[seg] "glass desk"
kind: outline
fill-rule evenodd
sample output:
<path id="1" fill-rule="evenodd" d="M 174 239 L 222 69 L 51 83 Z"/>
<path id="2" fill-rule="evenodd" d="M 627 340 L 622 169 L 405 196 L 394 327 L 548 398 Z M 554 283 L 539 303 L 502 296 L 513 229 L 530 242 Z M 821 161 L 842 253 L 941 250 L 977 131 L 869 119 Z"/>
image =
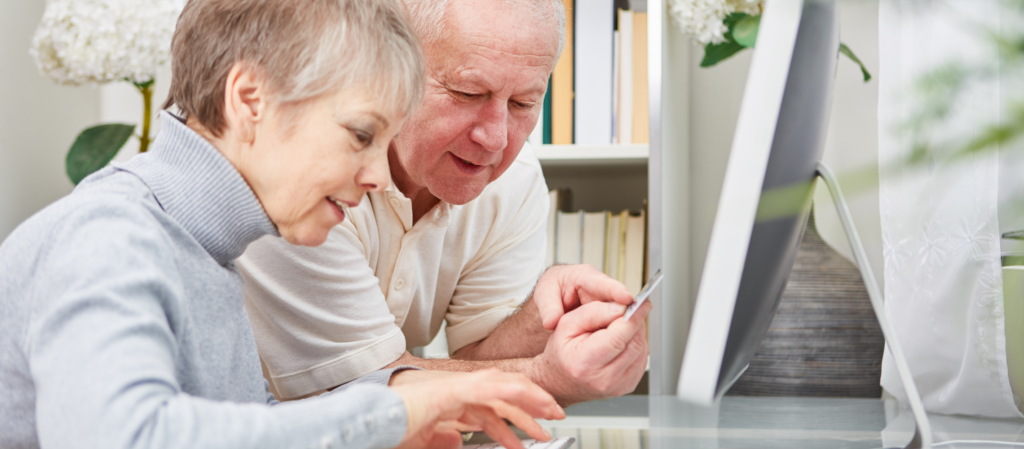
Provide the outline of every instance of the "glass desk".
<path id="1" fill-rule="evenodd" d="M 555 436 L 574 436 L 577 449 L 762 448 L 817 448 L 846 449 L 903 447 L 911 440 L 914 427 L 912 415 L 894 400 L 809 398 L 753 397 L 727 396 L 715 407 L 705 408 L 684 404 L 674 397 L 625 396 L 617 398 L 580 404 L 567 408 L 568 417 L 562 421 L 540 421 Z M 987 419 L 931 414 L 930 418 L 936 443 L 952 440 L 994 440 L 1008 442 L 1024 442 L 1024 421 Z M 956 444 L 939 447 L 944 448 L 991 448 L 1007 446 Z"/>

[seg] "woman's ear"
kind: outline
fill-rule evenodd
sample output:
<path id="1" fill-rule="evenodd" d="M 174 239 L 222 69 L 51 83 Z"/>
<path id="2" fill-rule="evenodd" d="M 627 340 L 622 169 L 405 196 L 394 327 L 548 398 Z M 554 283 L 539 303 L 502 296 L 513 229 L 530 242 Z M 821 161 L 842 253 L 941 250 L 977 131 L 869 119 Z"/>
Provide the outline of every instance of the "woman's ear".
<path id="1" fill-rule="evenodd" d="M 243 142 L 250 143 L 255 139 L 255 125 L 265 117 L 267 106 L 267 92 L 265 78 L 255 66 L 240 61 L 234 64 L 227 76 L 225 90 L 225 108 L 224 112 L 226 124 Z"/>

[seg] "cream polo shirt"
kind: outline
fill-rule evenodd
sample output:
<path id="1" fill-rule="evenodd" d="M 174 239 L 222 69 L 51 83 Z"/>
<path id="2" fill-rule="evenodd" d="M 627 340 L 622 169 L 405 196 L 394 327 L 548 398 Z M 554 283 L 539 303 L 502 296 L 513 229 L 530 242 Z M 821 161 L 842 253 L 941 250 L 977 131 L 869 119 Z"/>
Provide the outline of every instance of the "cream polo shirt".
<path id="1" fill-rule="evenodd" d="M 548 194 L 541 167 L 528 143 L 508 170 L 471 202 L 460 206 L 441 202 L 413 225 L 411 201 L 392 185 L 384 191 L 368 193 L 357 207 L 346 209 L 347 220 L 332 229 L 325 243 L 317 248 L 294 246 L 279 238 L 264 238 L 254 242 L 237 262 L 245 278 L 246 306 L 262 359 L 279 394 L 289 399 L 339 385 L 381 368 L 397 360 L 405 350 L 429 344 L 447 319 L 446 333 L 450 352 L 485 338 L 527 298 L 544 266 Z"/>

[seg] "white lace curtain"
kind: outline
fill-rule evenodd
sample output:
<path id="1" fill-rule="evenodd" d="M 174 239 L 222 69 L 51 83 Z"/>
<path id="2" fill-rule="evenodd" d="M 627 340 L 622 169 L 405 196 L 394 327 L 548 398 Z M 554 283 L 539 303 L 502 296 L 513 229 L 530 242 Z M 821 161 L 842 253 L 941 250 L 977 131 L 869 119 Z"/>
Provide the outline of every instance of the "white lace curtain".
<path id="1" fill-rule="evenodd" d="M 944 156 L 1005 119 L 1010 98 L 1020 97 L 1019 82 L 999 71 L 1003 65 L 989 32 L 1005 29 L 1012 19 L 1006 8 L 1019 8 L 1021 4 L 1005 0 L 882 0 L 879 13 L 880 70 L 879 117 L 880 209 L 883 243 L 886 310 L 901 342 L 926 408 L 931 412 L 1014 418 L 1024 418 L 1018 408 L 1020 401 L 1011 390 L 1007 365 L 1000 239 L 1001 232 L 1024 228 L 1019 211 L 1024 208 L 1024 197 L 1019 195 L 1024 166 L 1014 162 L 1010 145 L 952 160 Z M 883 360 L 882 386 L 897 398 L 906 399 L 888 349 Z M 964 77 L 982 66 L 995 70 Z M 950 107 L 946 118 L 940 114 L 947 103 Z"/>

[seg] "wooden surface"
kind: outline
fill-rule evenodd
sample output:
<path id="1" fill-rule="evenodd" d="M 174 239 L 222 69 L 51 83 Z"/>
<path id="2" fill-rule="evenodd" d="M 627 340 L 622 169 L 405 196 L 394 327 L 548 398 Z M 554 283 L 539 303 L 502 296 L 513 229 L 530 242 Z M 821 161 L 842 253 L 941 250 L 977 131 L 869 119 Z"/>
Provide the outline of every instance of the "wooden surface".
<path id="1" fill-rule="evenodd" d="M 877 398 L 881 396 L 880 377 L 884 340 L 858 269 L 828 246 L 816 231 L 812 216 L 798 251 L 793 269 L 775 317 L 761 347 L 752 360 L 748 369 L 727 394 L 743 396 L 800 396 Z"/>

